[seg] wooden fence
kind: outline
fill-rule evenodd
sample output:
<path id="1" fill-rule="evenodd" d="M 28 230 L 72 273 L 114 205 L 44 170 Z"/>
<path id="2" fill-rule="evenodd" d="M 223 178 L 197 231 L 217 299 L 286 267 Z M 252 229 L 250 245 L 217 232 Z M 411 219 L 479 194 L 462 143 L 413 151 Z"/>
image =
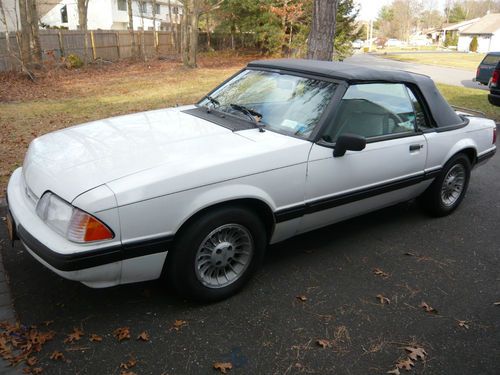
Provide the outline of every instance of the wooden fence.
<path id="1" fill-rule="evenodd" d="M 127 31 L 96 30 L 88 32 L 88 46 L 87 55 L 89 60 L 101 59 L 113 61 L 132 57 L 132 35 Z M 44 61 L 53 61 L 72 54 L 84 57 L 84 32 L 77 30 L 40 30 L 40 42 Z M 134 33 L 137 48 L 139 52 L 143 51 L 148 58 L 157 56 L 176 59 L 179 55 L 179 47 L 173 32 L 167 31 L 143 31 Z M 20 35 L 16 33 L 9 33 L 10 45 L 14 58 L 7 53 L 5 34 L 0 35 L 0 71 L 19 69 L 20 48 L 18 43 Z"/>
<path id="2" fill-rule="evenodd" d="M 88 32 L 88 46 L 87 55 L 90 60 L 102 59 L 110 61 L 115 61 L 132 57 L 132 37 L 129 31 L 96 30 Z M 47 62 L 58 61 L 63 57 L 73 54 L 77 55 L 83 59 L 84 53 L 84 33 L 79 30 L 40 30 L 39 34 L 42 51 L 43 60 Z M 138 52 L 144 51 L 146 57 L 180 58 L 180 32 L 175 33 L 171 31 L 136 31 L 134 35 Z M 233 35 L 222 33 L 211 33 L 209 38 L 207 33 L 201 32 L 199 36 L 199 50 L 204 51 L 209 49 L 220 50 L 235 48 L 252 48 L 256 46 L 256 36 L 250 33 Z M 20 52 L 19 42 L 20 38 L 20 33 L 9 33 L 11 51 L 15 57 L 9 56 L 6 47 L 5 32 L 0 37 L 0 71 L 19 70 Z"/>

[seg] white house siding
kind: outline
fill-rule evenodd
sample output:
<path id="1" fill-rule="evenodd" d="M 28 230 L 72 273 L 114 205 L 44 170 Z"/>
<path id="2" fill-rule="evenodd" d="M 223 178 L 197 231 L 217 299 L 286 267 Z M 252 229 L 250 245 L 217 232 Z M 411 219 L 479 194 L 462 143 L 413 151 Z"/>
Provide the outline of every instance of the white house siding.
<path id="1" fill-rule="evenodd" d="M 118 9 L 118 0 L 90 0 L 88 8 L 88 30 L 95 30 L 100 29 L 105 30 L 128 30 L 128 11 Z M 40 19 L 46 25 L 59 27 L 63 26 L 73 30 L 77 29 L 79 24 L 77 4 L 75 0 L 63 0 Z M 153 30 L 152 9 L 152 3 L 146 3 L 146 10 L 141 18 L 141 13 L 139 9 L 139 3 L 133 0 L 132 7 L 134 29 Z M 160 3 L 160 14 L 155 14 L 156 22 L 155 30 L 161 30 L 169 20 L 167 3 Z M 68 19 L 68 23 L 62 23 L 61 14 L 61 8 L 66 5 L 67 9 Z M 172 13 L 172 23 L 180 23 L 180 16 Z M 171 7 L 178 6 L 175 0 L 171 0 Z M 182 8 L 178 7 L 180 15 L 182 12 Z"/>
<path id="2" fill-rule="evenodd" d="M 19 13 L 18 8 L 18 0 L 0 0 L 3 2 L 4 10 L 6 14 L 6 21 L 9 32 L 15 31 L 20 29 Z M 0 32 L 5 32 L 6 29 L 1 16 L 0 17 Z"/>
<path id="3" fill-rule="evenodd" d="M 458 51 L 467 52 L 470 50 L 470 44 L 474 36 L 476 36 L 478 41 L 478 47 L 477 52 L 484 53 L 492 52 L 496 51 L 500 51 L 500 28 L 495 34 L 491 35 L 470 35 L 468 34 L 459 36 L 458 47 Z"/>

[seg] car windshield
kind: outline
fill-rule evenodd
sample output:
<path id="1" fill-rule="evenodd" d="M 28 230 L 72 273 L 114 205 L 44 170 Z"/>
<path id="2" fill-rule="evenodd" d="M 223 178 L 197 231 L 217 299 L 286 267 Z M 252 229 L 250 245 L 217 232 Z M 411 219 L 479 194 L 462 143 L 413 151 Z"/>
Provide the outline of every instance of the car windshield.
<path id="1" fill-rule="evenodd" d="M 245 70 L 213 92 L 210 96 L 201 101 L 198 105 L 219 111 L 227 112 L 251 121 L 251 117 L 255 118 L 255 124 L 271 130 L 303 137 L 308 137 L 318 122 L 324 110 L 331 100 L 337 86 L 335 83 L 296 76 L 267 71 Z"/>

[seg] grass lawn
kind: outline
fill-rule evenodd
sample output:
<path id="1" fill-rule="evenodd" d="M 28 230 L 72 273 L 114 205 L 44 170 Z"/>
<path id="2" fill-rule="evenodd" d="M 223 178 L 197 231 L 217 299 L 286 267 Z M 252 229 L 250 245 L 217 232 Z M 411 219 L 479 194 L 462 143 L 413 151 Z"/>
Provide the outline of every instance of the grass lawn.
<path id="1" fill-rule="evenodd" d="M 8 178 L 12 171 L 21 164 L 29 142 L 34 138 L 48 132 L 85 122 L 117 115 L 195 102 L 204 94 L 245 65 L 246 61 L 256 59 L 251 56 L 242 57 L 224 56 L 200 58 L 200 69 L 193 70 L 185 69 L 177 62 L 157 61 L 148 64 L 138 63 L 134 64 L 122 63 L 79 71 L 56 70 L 43 75 L 34 83 L 22 78 L 10 75 L 0 76 L 0 143 L 2 154 L 0 161 L 0 196 L 3 196 Z M 451 104 L 485 112 L 487 115 L 500 121 L 500 109 L 488 104 L 486 91 L 443 85 L 438 86 Z"/>
<path id="2" fill-rule="evenodd" d="M 434 65 L 448 67 L 465 69 L 475 71 L 485 55 L 484 54 L 470 53 L 462 53 L 450 52 L 448 53 L 422 53 L 400 54 L 380 54 L 381 57 L 394 60 L 406 62 L 412 62 L 422 64 Z"/>

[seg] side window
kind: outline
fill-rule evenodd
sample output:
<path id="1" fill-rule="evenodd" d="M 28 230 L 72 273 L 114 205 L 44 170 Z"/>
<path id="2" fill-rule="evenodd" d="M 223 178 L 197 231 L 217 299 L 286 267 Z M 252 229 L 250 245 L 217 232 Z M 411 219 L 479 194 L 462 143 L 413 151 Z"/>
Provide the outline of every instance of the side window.
<path id="1" fill-rule="evenodd" d="M 339 135 L 346 133 L 361 135 L 367 138 L 398 134 L 415 132 L 415 112 L 408 93 L 407 87 L 403 84 L 381 83 L 359 84 L 350 86 L 342 99 L 335 120 L 323 138 L 329 142 L 335 142 Z"/>
<path id="2" fill-rule="evenodd" d="M 430 127 L 428 123 L 427 122 L 424 110 L 422 105 L 416 97 L 410 88 L 407 87 L 408 94 L 413 105 L 414 110 L 415 114 L 415 123 L 417 127 L 417 129 L 425 129 Z"/>

